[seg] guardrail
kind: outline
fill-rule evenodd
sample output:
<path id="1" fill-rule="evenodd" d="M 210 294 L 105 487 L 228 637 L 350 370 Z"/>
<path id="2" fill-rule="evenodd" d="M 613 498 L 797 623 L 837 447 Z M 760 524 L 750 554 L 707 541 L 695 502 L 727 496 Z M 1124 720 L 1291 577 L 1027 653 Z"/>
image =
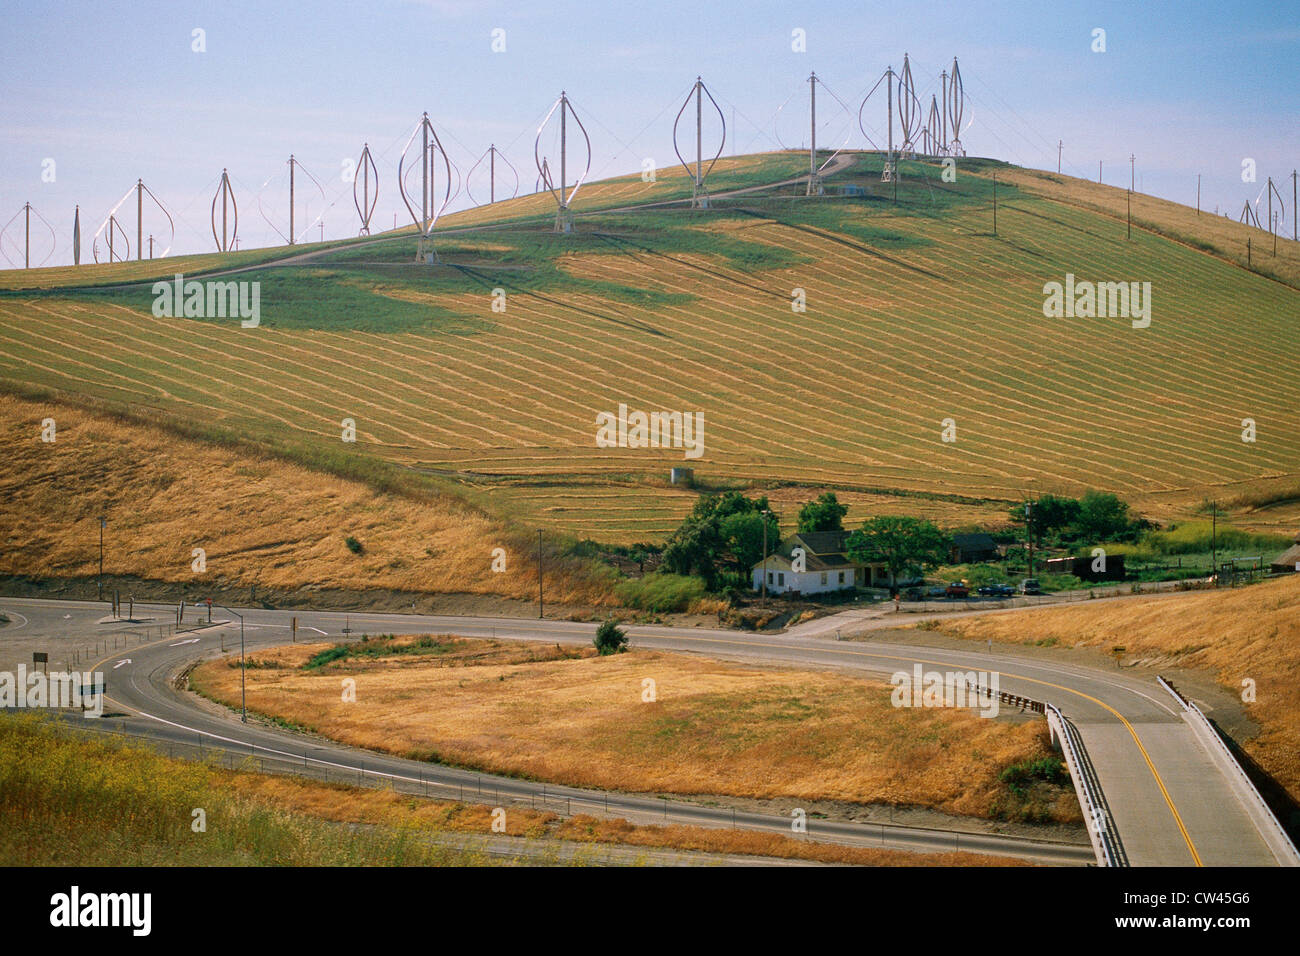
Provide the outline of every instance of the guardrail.
<path id="1" fill-rule="evenodd" d="M 1081 808 L 1084 813 L 1090 840 L 1099 865 L 1108 867 L 1127 866 L 1127 860 L 1105 804 L 1101 788 L 1089 761 L 1081 738 L 1076 729 L 1053 704 L 999 691 L 991 696 L 989 688 L 963 677 L 967 690 L 985 699 L 994 696 L 1001 702 L 1017 706 L 1022 710 L 1046 715 L 1054 741 L 1059 740 Z"/>
<path id="2" fill-rule="evenodd" d="M 1077 730 L 1054 705 L 1045 704 L 1044 709 L 1054 740 L 1059 740 L 1087 825 L 1087 830 L 1099 865 L 1107 867 L 1127 866 L 1127 859 L 1105 804 L 1099 782 L 1096 778 Z"/>
<path id="3" fill-rule="evenodd" d="M 1228 769 L 1231 781 L 1235 783 L 1244 806 L 1268 848 L 1281 866 L 1300 866 L 1300 853 L 1214 725 L 1197 705 L 1178 691 L 1171 682 L 1161 676 L 1157 676 L 1158 683 L 1172 695 L 1182 708 L 1184 719 L 1191 727 L 1213 758 L 1217 755 L 1220 763 Z"/>

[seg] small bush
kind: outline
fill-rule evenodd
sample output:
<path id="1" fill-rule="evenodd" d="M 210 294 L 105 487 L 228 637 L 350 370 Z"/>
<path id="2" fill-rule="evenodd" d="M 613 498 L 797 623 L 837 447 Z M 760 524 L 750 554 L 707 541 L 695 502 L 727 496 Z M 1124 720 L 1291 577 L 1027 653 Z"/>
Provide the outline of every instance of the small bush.
<path id="1" fill-rule="evenodd" d="M 625 652 L 628 639 L 625 631 L 618 627 L 618 620 L 613 617 L 604 621 L 599 627 L 594 639 L 594 644 L 602 656 Z"/>
<path id="2" fill-rule="evenodd" d="M 350 535 L 346 538 L 345 543 L 349 550 L 355 554 L 361 555 L 364 551 L 364 547 L 358 539 Z"/>
<path id="3" fill-rule="evenodd" d="M 315 669 L 347 656 L 349 649 L 345 646 L 340 645 L 325 650 L 318 653 L 311 658 L 303 665 L 304 669 Z"/>

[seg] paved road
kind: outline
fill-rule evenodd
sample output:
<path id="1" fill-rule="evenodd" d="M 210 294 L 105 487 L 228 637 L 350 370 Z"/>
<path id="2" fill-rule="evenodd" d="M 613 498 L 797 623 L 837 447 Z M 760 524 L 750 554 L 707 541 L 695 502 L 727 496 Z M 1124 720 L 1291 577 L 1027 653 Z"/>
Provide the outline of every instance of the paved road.
<path id="1" fill-rule="evenodd" d="M 920 663 L 929 670 L 999 671 L 1002 691 L 1055 702 L 1078 726 L 1112 810 L 1118 834 L 1132 865 L 1272 865 L 1275 861 L 1231 787 L 1165 695 L 1151 680 L 1080 665 L 1021 657 L 1012 649 L 937 649 L 876 641 L 861 643 L 794 635 L 762 635 L 711 629 L 645 626 L 628 628 L 633 646 L 753 663 L 775 663 L 885 675 Z M 196 634 L 197 644 L 168 640 L 135 648 L 106 660 L 110 697 L 124 708 L 171 725 L 176 733 L 228 738 L 291 761 L 304 759 L 304 740 L 286 732 L 203 712 L 171 687 L 170 679 L 189 661 L 213 654 L 221 640 L 238 639 L 238 620 L 225 614 L 234 623 Z M 446 633 L 464 636 L 570 643 L 589 643 L 596 625 L 582 623 L 396 614 L 239 610 L 245 617 L 247 645 L 262 648 L 287 641 L 290 617 L 330 637 L 341 636 L 346 619 L 356 633 Z M 1024 841 L 997 834 L 960 835 L 907 828 L 809 820 L 810 836 L 858 845 L 891 846 L 1016 854 L 1053 862 L 1080 862 L 1090 854 L 1080 848 Z M 418 783 L 420 778 L 445 794 L 477 783 L 478 775 L 327 745 L 317 758 Z M 30 628 L 58 633 L 103 614 L 103 604 L 1 599 L 0 608 L 24 614 Z M 665 807 L 654 799 L 609 795 L 610 812 L 643 822 L 663 821 Z M 669 821 L 731 826 L 730 810 L 676 803 L 669 807 Z M 604 794 L 547 786 L 547 800 L 571 799 L 574 811 L 603 804 Z M 789 833 L 789 817 L 740 813 L 736 825 Z M 529 799 L 540 785 L 508 778 L 491 779 L 503 798 Z M 172 609 L 159 606 L 155 614 L 165 621 Z M 129 656 L 133 662 L 113 668 Z"/>

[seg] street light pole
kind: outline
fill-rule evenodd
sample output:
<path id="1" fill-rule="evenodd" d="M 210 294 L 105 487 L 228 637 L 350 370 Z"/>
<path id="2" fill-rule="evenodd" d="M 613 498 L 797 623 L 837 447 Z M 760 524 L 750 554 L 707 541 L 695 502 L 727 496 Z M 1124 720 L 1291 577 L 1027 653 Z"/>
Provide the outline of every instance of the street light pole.
<path id="1" fill-rule="evenodd" d="M 247 719 L 246 694 L 246 674 L 244 617 L 233 609 L 222 606 L 222 609 L 239 617 L 240 623 L 241 673 L 241 720 L 246 723 Z"/>

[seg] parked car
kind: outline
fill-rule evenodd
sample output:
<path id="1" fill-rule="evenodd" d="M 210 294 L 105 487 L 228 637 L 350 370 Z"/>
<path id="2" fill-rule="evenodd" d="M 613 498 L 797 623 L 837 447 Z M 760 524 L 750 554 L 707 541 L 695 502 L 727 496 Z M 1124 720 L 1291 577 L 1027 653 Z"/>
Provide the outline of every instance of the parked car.
<path id="1" fill-rule="evenodd" d="M 969 588 L 965 582 L 954 582 L 947 585 L 945 591 L 945 595 L 950 598 L 965 598 L 969 596 Z"/>
<path id="2" fill-rule="evenodd" d="M 1015 589 L 1009 585 L 1004 583 L 998 583 L 996 584 L 990 584 L 979 587 L 977 593 L 983 596 L 1001 598 L 1013 596 L 1015 593 Z"/>
<path id="3" fill-rule="evenodd" d="M 1027 578 L 1021 582 L 1019 590 L 1022 595 L 1038 595 L 1042 593 L 1037 579 Z"/>
<path id="4" fill-rule="evenodd" d="M 947 596 L 947 588 L 943 586 L 936 586 L 928 589 L 925 593 L 926 599 L 943 598 Z"/>

